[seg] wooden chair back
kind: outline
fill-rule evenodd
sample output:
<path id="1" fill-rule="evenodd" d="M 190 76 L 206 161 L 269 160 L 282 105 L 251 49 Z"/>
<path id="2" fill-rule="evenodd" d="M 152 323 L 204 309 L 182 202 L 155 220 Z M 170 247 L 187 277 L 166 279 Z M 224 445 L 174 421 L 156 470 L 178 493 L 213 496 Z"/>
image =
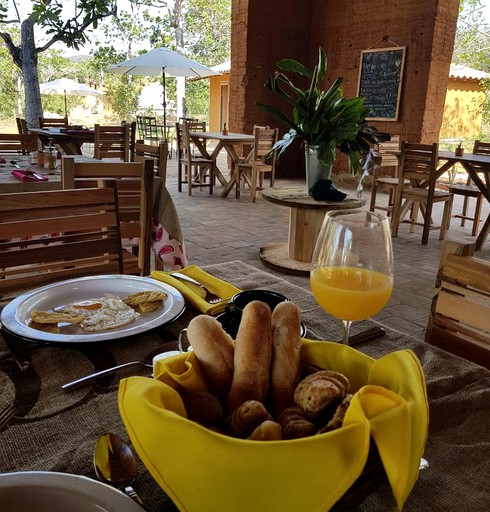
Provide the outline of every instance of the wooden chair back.
<path id="1" fill-rule="evenodd" d="M 441 256 L 440 265 L 425 338 L 426 342 L 440 347 L 459 356 L 473 361 L 490 369 L 490 262 L 474 257 L 475 245 L 448 241 L 444 244 Z"/>
<path id="2" fill-rule="evenodd" d="M 28 134 L 29 132 L 28 126 L 26 120 L 22 118 L 18 117 L 17 116 L 16 121 L 17 129 L 19 134 Z"/>
<path id="3" fill-rule="evenodd" d="M 135 143 L 135 154 L 134 161 L 140 161 L 145 158 L 149 158 L 153 160 L 155 173 L 162 178 L 165 184 L 166 179 L 168 152 L 168 142 L 160 142 L 158 146 L 147 144 L 139 141 Z"/>
<path id="4" fill-rule="evenodd" d="M 19 134 L 14 134 L 10 133 L 8 134 L 0 134 L 0 154 L 25 154 L 37 150 L 37 137 L 35 133 Z"/>
<path id="5" fill-rule="evenodd" d="M 119 207 L 120 233 L 124 242 L 122 246 L 126 249 L 123 253 L 124 259 L 124 274 L 149 275 L 151 254 L 151 221 L 153 209 L 153 185 L 154 173 L 152 160 L 146 158 L 141 162 L 111 162 L 83 161 L 77 162 L 74 157 L 64 156 L 62 160 L 61 180 L 63 189 L 82 188 L 93 185 L 97 182 L 115 179 L 115 187 L 117 191 Z"/>
<path id="6" fill-rule="evenodd" d="M 395 168 L 395 172 L 391 174 L 394 177 L 398 176 L 396 171 L 399 166 L 399 158 L 400 144 L 400 135 L 392 135 L 390 141 L 383 142 L 377 145 L 377 148 L 381 156 L 381 160 L 380 167 L 391 167 Z"/>
<path id="7" fill-rule="evenodd" d="M 478 154 L 490 156 L 490 142 L 484 142 L 477 140 L 474 143 L 473 152 L 474 154 Z"/>
<path id="8" fill-rule="evenodd" d="M 62 190 L 0 194 L 0 296 L 2 300 L 18 294 L 22 291 L 65 279 L 101 274 L 119 274 L 123 272 L 123 266 L 120 237 L 117 196 L 113 187 L 76 190 Z"/>
<path id="9" fill-rule="evenodd" d="M 119 159 L 125 162 L 130 162 L 130 125 L 126 123 L 113 126 L 108 126 L 97 124 L 94 125 L 94 158 L 100 160 L 106 158 Z"/>
<path id="10" fill-rule="evenodd" d="M 165 139 L 165 135 L 162 126 L 159 126 L 157 122 L 156 117 L 150 116 L 139 116 L 137 119 L 139 129 L 140 137 L 146 142 L 159 142 Z"/>
<path id="11" fill-rule="evenodd" d="M 68 119 L 67 117 L 59 118 L 51 118 L 39 117 L 39 124 L 40 128 L 46 128 L 50 127 L 59 128 L 67 128 L 69 124 L 68 123 Z"/>

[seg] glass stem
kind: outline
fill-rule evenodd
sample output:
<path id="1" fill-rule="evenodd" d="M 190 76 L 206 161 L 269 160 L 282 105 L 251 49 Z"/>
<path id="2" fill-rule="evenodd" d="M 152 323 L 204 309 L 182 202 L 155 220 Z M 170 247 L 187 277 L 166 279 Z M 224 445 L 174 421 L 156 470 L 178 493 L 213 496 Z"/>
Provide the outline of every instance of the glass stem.
<path id="1" fill-rule="evenodd" d="M 350 330 L 352 322 L 353 321 L 348 321 L 344 320 L 342 321 L 343 325 L 343 344 L 348 346 L 349 342 Z"/>

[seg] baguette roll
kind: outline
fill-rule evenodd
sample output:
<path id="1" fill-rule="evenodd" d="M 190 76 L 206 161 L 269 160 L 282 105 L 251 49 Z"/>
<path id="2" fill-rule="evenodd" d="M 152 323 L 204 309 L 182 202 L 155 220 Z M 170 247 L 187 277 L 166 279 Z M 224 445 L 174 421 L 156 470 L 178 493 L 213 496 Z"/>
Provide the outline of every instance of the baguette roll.
<path id="1" fill-rule="evenodd" d="M 271 311 L 268 305 L 259 301 L 253 301 L 245 306 L 235 342 L 234 371 L 232 383 L 228 399 L 228 411 L 230 415 L 235 409 L 248 400 L 256 400 L 265 404 L 269 388 L 271 352 Z"/>
<path id="2" fill-rule="evenodd" d="M 295 405 L 294 392 L 300 380 L 300 350 L 301 346 L 300 331 L 300 313 L 298 308 L 293 302 L 283 302 L 276 306 L 272 315 L 272 349 L 271 372 L 271 384 L 270 401 L 273 414 L 276 418 L 284 409 Z"/>
<path id="3" fill-rule="evenodd" d="M 213 317 L 205 315 L 199 315 L 191 320 L 188 326 L 187 335 L 189 342 L 192 347 L 210 392 L 216 396 L 220 401 L 224 402 L 227 396 L 232 382 L 234 367 L 234 346 L 232 338 L 224 331 L 221 324 Z"/>

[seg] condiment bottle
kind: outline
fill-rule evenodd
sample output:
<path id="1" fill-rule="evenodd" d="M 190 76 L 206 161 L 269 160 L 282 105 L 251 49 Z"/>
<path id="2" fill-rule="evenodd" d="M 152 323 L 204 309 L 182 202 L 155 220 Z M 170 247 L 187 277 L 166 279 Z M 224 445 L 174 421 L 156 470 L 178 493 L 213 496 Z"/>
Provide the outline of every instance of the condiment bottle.
<path id="1" fill-rule="evenodd" d="M 49 139 L 49 144 L 47 149 L 44 155 L 44 168 L 50 170 L 55 170 L 57 167 L 57 152 L 53 145 L 53 143 L 52 139 Z"/>
<path id="2" fill-rule="evenodd" d="M 229 131 L 228 133 L 227 125 L 228 124 L 224 123 L 222 133 L 224 135 L 228 135 Z"/>

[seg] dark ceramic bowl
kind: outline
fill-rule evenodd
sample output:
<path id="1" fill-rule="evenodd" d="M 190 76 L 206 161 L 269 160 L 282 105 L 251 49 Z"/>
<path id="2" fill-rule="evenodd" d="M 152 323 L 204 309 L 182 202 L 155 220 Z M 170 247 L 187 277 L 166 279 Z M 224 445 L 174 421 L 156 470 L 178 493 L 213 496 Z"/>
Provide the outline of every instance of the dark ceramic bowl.
<path id="1" fill-rule="evenodd" d="M 272 311 L 279 303 L 290 300 L 285 296 L 273 291 L 267 290 L 255 289 L 253 290 L 248 290 L 237 293 L 229 301 L 228 309 L 242 312 L 246 305 L 251 302 L 256 300 L 268 304 Z"/>

